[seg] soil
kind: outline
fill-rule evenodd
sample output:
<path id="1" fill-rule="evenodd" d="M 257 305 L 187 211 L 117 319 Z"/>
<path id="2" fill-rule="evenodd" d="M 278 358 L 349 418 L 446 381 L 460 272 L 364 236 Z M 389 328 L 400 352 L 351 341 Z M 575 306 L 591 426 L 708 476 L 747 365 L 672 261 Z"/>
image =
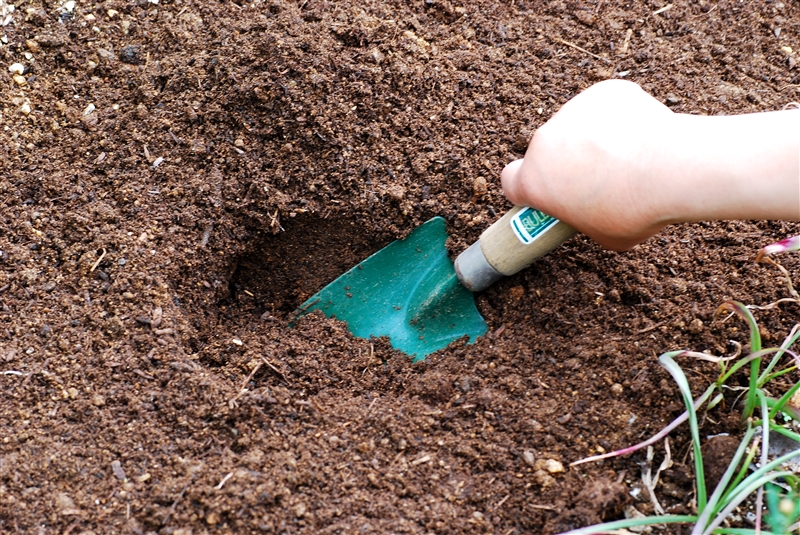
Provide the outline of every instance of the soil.
<path id="1" fill-rule="evenodd" d="M 580 235 L 534 265 L 475 297 L 491 331 L 472 345 L 457 343 L 416 365 L 384 341 L 353 339 L 345 325 L 314 313 L 289 326 L 294 308 L 351 265 L 435 215 L 447 218 L 451 253 L 459 253 L 508 208 L 497 179 L 504 164 L 523 155 L 530 134 L 579 91 L 602 79 L 625 76 L 681 113 L 722 114 L 775 110 L 800 97 L 796 51 L 800 48 L 800 4 L 795 1 L 560 1 L 261 1 L 127 0 L 52 2 L 13 0 L 12 21 L 1 30 L 0 263 L 0 532 L 48 534 L 89 533 L 551 533 L 621 516 L 626 506 L 653 512 L 640 481 L 644 454 L 570 468 L 567 463 L 647 438 L 683 411 L 678 391 L 655 357 L 674 348 L 730 354 L 732 340 L 747 344 L 746 326 L 738 320 L 714 321 L 714 311 L 726 298 L 762 306 L 789 295 L 776 268 L 752 262 L 759 247 L 800 231 L 797 222 L 727 222 L 675 225 L 629 253 L 610 253 Z M 693 482 L 687 430 L 679 429 L 671 438 L 674 466 L 662 475 L 658 498 L 670 513 L 691 511 Z M 768 343 L 778 344 L 798 319 L 799 305 L 786 303 L 756 313 Z M 741 433 L 733 396 L 703 420 L 703 436 Z M 714 364 L 684 362 L 688 376 L 697 392 L 716 377 Z M 789 255 L 781 260 L 797 281 L 800 263 Z M 24 65 L 22 76 L 8 71 L 15 62 Z"/>

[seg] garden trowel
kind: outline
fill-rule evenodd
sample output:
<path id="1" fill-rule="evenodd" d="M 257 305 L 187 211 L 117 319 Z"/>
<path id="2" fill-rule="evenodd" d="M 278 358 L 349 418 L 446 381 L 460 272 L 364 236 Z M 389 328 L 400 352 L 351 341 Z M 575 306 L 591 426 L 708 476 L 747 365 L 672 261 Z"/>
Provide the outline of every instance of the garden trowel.
<path id="1" fill-rule="evenodd" d="M 296 315 L 303 315 L 315 310 L 344 321 L 355 336 L 362 338 L 387 336 L 393 347 L 419 360 L 467 335 L 471 344 L 488 329 L 487 325 L 476 308 L 473 293 L 484 289 L 505 276 L 514 274 L 557 247 L 577 232 L 569 226 L 532 208 L 515 207 L 482 233 L 479 239 L 458 257 L 453 265 L 444 246 L 447 238 L 444 218 L 436 217 L 420 226 L 404 239 L 393 242 L 360 263 L 322 289 L 299 307 Z"/>

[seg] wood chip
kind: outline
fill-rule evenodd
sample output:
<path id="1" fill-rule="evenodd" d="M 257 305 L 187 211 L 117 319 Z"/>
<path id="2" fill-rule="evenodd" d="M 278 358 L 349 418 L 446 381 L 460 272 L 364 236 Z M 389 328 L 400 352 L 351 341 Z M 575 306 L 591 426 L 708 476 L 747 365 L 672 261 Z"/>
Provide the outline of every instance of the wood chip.
<path id="1" fill-rule="evenodd" d="M 426 454 L 421 457 L 417 459 L 416 459 L 410 463 L 412 466 L 416 466 L 420 464 L 426 463 L 431 461 L 431 456 L 428 454 Z"/>

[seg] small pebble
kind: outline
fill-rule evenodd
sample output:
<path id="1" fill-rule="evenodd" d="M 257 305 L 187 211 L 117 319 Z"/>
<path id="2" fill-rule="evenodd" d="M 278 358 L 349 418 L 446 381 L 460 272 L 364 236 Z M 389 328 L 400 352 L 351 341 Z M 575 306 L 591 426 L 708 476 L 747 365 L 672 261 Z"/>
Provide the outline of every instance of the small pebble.
<path id="1" fill-rule="evenodd" d="M 10 72 L 15 74 L 22 75 L 25 71 L 25 67 L 23 64 L 19 63 L 15 63 L 9 66 L 9 70 Z"/>
<path id="2" fill-rule="evenodd" d="M 564 467 L 562 463 L 556 460 L 548 459 L 545 463 L 545 469 L 551 474 L 564 472 Z"/>
<path id="3" fill-rule="evenodd" d="M 704 323 L 698 318 L 696 318 L 691 321 L 688 329 L 690 333 L 695 334 L 699 334 L 703 331 L 704 327 Z"/>
<path id="4" fill-rule="evenodd" d="M 124 470 L 123 469 L 119 460 L 114 460 L 111 464 L 112 471 L 115 477 L 123 482 L 127 478 Z"/>
<path id="5" fill-rule="evenodd" d="M 534 468 L 538 470 L 543 470 L 551 474 L 559 473 L 564 472 L 564 467 L 562 463 L 556 460 L 552 459 L 540 459 L 534 462 Z"/>
<path id="6" fill-rule="evenodd" d="M 590 12 L 586 11 L 580 11 L 580 10 L 576 12 L 576 17 L 578 21 L 587 26 L 591 27 L 595 24 L 597 19 L 595 15 Z"/>
<path id="7" fill-rule="evenodd" d="M 97 407 L 101 407 L 105 405 L 106 401 L 104 397 L 100 395 L 94 395 L 92 398 L 92 404 Z"/>
<path id="8" fill-rule="evenodd" d="M 75 509 L 75 503 L 69 495 L 65 493 L 59 493 L 56 498 L 55 503 L 57 510 L 64 510 Z"/>
<path id="9" fill-rule="evenodd" d="M 396 200 L 402 200 L 407 192 L 404 187 L 398 184 L 393 184 L 387 188 L 387 192 L 390 197 Z"/>
<path id="10" fill-rule="evenodd" d="M 297 518 L 302 518 L 306 513 L 307 509 L 305 504 L 301 502 L 296 505 L 294 509 L 294 513 Z"/>
<path id="11" fill-rule="evenodd" d="M 533 466 L 535 462 L 535 457 L 532 451 L 526 449 L 523 453 L 523 459 L 525 463 L 531 466 Z"/>
<path id="12" fill-rule="evenodd" d="M 555 483 L 555 479 L 544 470 L 537 470 L 533 475 L 533 479 L 539 486 L 543 487 L 547 487 Z"/>
<path id="13" fill-rule="evenodd" d="M 130 45 L 123 48 L 122 49 L 119 55 L 120 60 L 124 63 L 134 65 L 138 65 L 142 63 L 141 59 L 139 55 L 139 48 L 135 46 Z"/>
<path id="14" fill-rule="evenodd" d="M 476 198 L 481 197 L 487 193 L 488 187 L 486 179 L 482 176 L 479 176 L 473 180 L 473 193 Z"/>

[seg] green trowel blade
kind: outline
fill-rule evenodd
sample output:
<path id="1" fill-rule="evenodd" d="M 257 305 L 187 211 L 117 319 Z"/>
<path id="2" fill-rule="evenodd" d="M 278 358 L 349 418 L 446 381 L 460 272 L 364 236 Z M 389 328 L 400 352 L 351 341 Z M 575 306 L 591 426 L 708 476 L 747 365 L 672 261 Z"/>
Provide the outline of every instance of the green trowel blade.
<path id="1" fill-rule="evenodd" d="M 387 336 L 393 347 L 410 355 L 417 361 L 468 334 L 470 344 L 487 331 L 487 325 L 477 310 L 472 293 L 461 285 L 445 248 L 446 232 L 444 219 L 436 217 L 423 224 L 403 240 L 395 241 L 349 270 L 302 304 L 299 309 L 303 314 L 320 309 L 326 316 L 345 321 L 353 335 L 362 338 Z"/>

